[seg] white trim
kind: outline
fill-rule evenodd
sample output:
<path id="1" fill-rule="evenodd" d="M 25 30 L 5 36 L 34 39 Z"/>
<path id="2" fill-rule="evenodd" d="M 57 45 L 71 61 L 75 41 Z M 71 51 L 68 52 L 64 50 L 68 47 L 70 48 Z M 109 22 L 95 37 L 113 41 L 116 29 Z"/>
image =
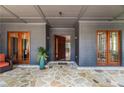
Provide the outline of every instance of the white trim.
<path id="1" fill-rule="evenodd" d="M 22 19 L 43 19 L 43 17 L 19 17 Z"/>
<path id="2" fill-rule="evenodd" d="M 22 19 L 43 19 L 40 17 L 19 17 Z M 16 19 L 16 17 L 4 17 L 3 15 L 2 19 Z"/>
<path id="3" fill-rule="evenodd" d="M 29 65 L 31 64 L 27 65 L 29 64 L 26 64 L 22 65 L 14 65 L 14 67 L 19 68 L 38 68 L 39 70 L 40 66 L 38 65 Z M 49 66 L 45 65 L 45 69 L 46 68 Z"/>
<path id="4" fill-rule="evenodd" d="M 78 70 L 124 70 L 124 67 L 77 67 Z"/>
<path id="5" fill-rule="evenodd" d="M 15 17 L 2 17 L 0 18 L 1 20 L 6 19 L 18 19 Z"/>
<path id="6" fill-rule="evenodd" d="M 49 29 L 52 29 L 50 30 L 59 29 L 66 29 L 75 30 L 75 28 L 68 28 L 64 27 L 66 28 L 60 28 L 54 27 Z"/>
<path id="7" fill-rule="evenodd" d="M 99 19 L 100 20 L 106 20 L 113 19 L 113 17 L 81 17 L 80 20 L 94 20 L 92 19 L 97 20 Z"/>
<path id="8" fill-rule="evenodd" d="M 80 20 L 108 20 L 112 19 L 113 21 L 113 17 L 80 17 Z M 56 17 L 52 16 L 50 17 L 46 17 L 46 19 L 52 19 L 50 20 L 55 19 L 61 20 L 62 19 L 68 19 L 66 20 L 70 19 L 74 19 L 73 20 L 79 19 L 78 18 L 74 16 L 62 17 Z M 19 17 L 22 19 L 43 19 L 43 17 Z M 0 18 L 1 19 L 18 19 L 15 17 L 6 17 L 2 16 L 2 18 Z M 117 20 L 123 20 L 124 18 L 124 17 L 118 17 Z"/>
<path id="9" fill-rule="evenodd" d="M 27 65 L 23 64 L 25 65 L 14 65 L 14 67 L 21 68 L 39 68 L 39 65 L 29 65 L 25 64 Z"/>
<path id="10" fill-rule="evenodd" d="M 73 19 L 71 20 L 76 20 L 77 18 L 78 17 L 73 17 L 69 16 L 71 17 L 46 17 L 46 19 L 53 20 L 53 19 L 58 20 L 64 19 L 68 20 Z"/>
<path id="11" fill-rule="evenodd" d="M 7 25 L 5 24 L 10 25 L 8 24 L 13 25 L 46 25 L 46 23 L 44 22 L 42 23 L 2 23 L 0 24 L 4 24 Z"/>
<path id="12" fill-rule="evenodd" d="M 43 17 L 19 17 L 22 19 L 43 19 Z M 2 16 L 4 17 L 0 18 L 1 19 L 18 19 L 15 17 L 6 17 Z"/>
<path id="13" fill-rule="evenodd" d="M 93 21 L 89 20 L 90 21 L 86 20 L 88 21 L 84 20 L 86 21 L 80 20 L 77 22 L 82 23 L 124 23 L 124 20 L 120 20 L 112 21 L 99 21 L 91 20 Z"/>

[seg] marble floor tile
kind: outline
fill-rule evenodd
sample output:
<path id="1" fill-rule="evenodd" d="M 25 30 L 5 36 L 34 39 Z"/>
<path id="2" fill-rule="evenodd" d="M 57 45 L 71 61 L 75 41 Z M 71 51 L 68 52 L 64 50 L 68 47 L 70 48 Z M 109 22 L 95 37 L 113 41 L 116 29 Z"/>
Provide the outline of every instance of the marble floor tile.
<path id="1" fill-rule="evenodd" d="M 46 69 L 42 70 L 41 70 L 37 67 L 27 67 L 29 68 L 23 67 L 15 67 L 13 70 L 3 73 L 0 74 L 0 87 L 124 87 L 124 71 L 123 69 L 117 70 L 104 70 L 96 69 L 98 70 L 92 69 L 77 69 L 77 65 L 73 64 L 64 64 L 66 65 L 58 64 L 50 64 Z"/>

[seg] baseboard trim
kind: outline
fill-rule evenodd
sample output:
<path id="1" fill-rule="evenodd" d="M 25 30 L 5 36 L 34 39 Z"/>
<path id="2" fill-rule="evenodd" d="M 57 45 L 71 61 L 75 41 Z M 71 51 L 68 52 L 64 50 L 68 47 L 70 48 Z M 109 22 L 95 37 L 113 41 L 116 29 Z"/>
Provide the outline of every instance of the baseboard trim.
<path id="1" fill-rule="evenodd" d="M 14 65 L 14 67 L 23 68 L 39 68 L 39 65 L 29 65 L 25 64 L 27 65 L 23 64 L 25 65 Z"/>
<path id="2" fill-rule="evenodd" d="M 124 67 L 77 67 L 78 70 L 124 70 Z"/>

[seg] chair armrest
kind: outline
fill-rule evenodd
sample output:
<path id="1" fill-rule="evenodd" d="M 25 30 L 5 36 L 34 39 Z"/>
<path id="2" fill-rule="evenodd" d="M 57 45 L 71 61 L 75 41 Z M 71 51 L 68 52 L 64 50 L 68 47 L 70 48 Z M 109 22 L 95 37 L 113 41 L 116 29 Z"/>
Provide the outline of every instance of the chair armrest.
<path id="1" fill-rule="evenodd" d="M 13 66 L 13 63 L 11 59 L 7 59 L 6 57 L 6 62 L 8 62 L 10 66 Z"/>
<path id="2" fill-rule="evenodd" d="M 11 60 L 7 58 L 6 57 L 5 61 L 8 62 Z"/>
<path id="3" fill-rule="evenodd" d="M 9 62 L 9 64 L 12 68 L 13 67 L 13 63 L 11 59 Z"/>

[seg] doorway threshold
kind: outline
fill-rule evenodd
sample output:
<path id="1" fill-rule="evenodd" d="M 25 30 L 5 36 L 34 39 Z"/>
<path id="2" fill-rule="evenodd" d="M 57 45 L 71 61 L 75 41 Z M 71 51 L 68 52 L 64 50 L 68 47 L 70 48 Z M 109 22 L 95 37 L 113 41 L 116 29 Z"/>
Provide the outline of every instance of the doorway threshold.
<path id="1" fill-rule="evenodd" d="M 73 61 L 50 61 L 47 63 L 57 63 L 58 64 L 59 63 L 63 63 L 72 64 L 76 63 Z"/>
<path id="2" fill-rule="evenodd" d="M 59 68 L 68 67 L 75 69 L 77 69 L 77 65 L 75 61 L 49 61 L 47 65 L 48 68 L 59 67 Z"/>

